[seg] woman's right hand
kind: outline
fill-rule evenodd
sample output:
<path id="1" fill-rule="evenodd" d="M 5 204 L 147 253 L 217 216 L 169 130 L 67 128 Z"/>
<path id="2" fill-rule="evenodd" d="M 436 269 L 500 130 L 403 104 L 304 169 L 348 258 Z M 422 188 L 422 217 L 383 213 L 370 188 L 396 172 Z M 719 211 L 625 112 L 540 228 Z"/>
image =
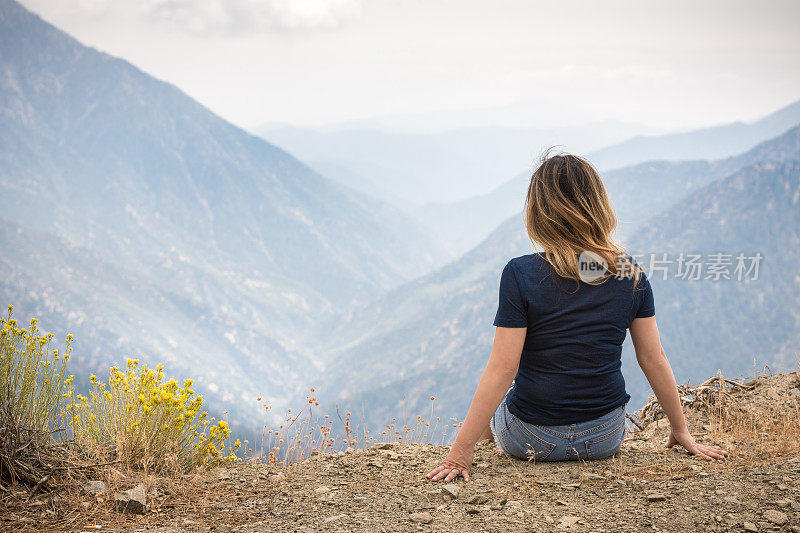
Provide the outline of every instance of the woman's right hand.
<path id="1" fill-rule="evenodd" d="M 667 448 L 672 448 L 677 444 L 685 448 L 690 454 L 697 455 L 708 461 L 715 459 L 725 459 L 728 453 L 727 451 L 719 447 L 700 444 L 696 442 L 693 436 L 689 433 L 688 429 L 675 431 L 673 428 L 668 439 Z"/>

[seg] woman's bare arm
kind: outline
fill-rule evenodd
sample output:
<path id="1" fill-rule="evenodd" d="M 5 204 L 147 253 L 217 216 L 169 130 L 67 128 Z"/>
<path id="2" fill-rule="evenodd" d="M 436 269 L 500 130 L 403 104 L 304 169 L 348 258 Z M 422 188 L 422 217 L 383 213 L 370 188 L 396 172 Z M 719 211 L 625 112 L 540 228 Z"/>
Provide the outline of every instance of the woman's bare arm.
<path id="1" fill-rule="evenodd" d="M 475 445 L 480 438 L 516 375 L 526 335 L 527 328 L 509 328 L 497 327 L 491 355 L 479 382 L 464 422 L 450 451 L 441 465 L 427 474 L 427 477 L 435 481 L 443 480 L 447 483 L 460 474 L 468 481 Z"/>
<path id="2" fill-rule="evenodd" d="M 673 372 L 661 344 L 655 316 L 635 319 L 630 327 L 631 336 L 635 349 L 638 363 L 648 380 L 659 402 L 671 425 L 671 432 L 668 444 L 669 448 L 678 443 L 691 453 L 701 456 L 707 460 L 718 459 L 723 459 L 728 452 L 718 447 L 698 444 L 689 432 L 679 399 L 678 392 Z"/>

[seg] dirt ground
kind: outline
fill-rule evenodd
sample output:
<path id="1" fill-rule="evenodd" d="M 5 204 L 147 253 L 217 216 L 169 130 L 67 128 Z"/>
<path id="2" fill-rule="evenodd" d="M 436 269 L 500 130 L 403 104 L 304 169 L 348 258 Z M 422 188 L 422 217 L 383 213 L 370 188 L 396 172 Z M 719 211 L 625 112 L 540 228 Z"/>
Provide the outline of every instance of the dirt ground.
<path id="1" fill-rule="evenodd" d="M 728 461 L 709 464 L 678 449 L 664 449 L 668 426 L 662 419 L 627 437 L 620 456 L 599 462 L 531 463 L 499 455 L 490 442 L 478 445 L 470 483 L 459 480 L 448 486 L 426 480 L 423 475 L 447 453 L 445 448 L 428 445 L 383 444 L 336 454 L 319 454 L 287 468 L 249 462 L 192 476 L 177 484 L 152 482 L 149 512 L 142 516 L 115 515 L 102 497 L 68 513 L 48 528 L 75 531 L 216 531 L 220 532 L 297 531 L 572 531 L 585 532 L 658 531 L 800 531 L 800 456 L 796 442 L 779 442 L 798 437 L 797 417 L 786 416 L 800 404 L 800 376 L 796 373 L 759 379 L 752 389 L 731 393 L 739 410 L 764 421 L 773 417 L 781 426 L 724 427 L 715 413 L 687 408 L 693 434 L 704 441 L 725 446 L 732 452 Z M 2 513 L 0 527 L 35 530 L 47 521 Z"/>

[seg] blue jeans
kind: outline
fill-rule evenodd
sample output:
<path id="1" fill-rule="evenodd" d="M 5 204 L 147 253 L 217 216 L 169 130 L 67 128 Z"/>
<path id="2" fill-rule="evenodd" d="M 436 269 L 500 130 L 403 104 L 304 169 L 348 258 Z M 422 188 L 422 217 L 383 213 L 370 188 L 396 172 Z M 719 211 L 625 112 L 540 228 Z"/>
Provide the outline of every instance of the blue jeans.
<path id="1" fill-rule="evenodd" d="M 618 453 L 626 430 L 625 421 L 625 404 L 593 420 L 575 424 L 556 426 L 542 426 L 525 423 L 508 411 L 505 397 L 490 421 L 490 427 L 498 448 L 506 454 L 517 458 L 536 461 L 595 460 L 607 458 Z"/>

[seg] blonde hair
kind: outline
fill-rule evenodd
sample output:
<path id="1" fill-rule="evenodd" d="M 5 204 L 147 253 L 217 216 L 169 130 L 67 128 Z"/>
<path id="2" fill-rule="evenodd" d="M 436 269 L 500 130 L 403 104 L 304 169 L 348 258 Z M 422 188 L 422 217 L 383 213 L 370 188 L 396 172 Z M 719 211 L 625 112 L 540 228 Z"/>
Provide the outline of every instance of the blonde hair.
<path id="1" fill-rule="evenodd" d="M 559 276 L 592 284 L 600 284 L 612 276 L 632 276 L 638 281 L 640 271 L 628 258 L 623 247 L 614 241 L 613 236 L 617 223 L 616 216 L 600 176 L 589 162 L 577 156 L 568 154 L 550 155 L 549 151 L 543 155 L 540 167 L 532 174 L 525 205 L 526 225 L 528 234 L 532 242 L 543 247 L 544 257 Z M 578 255 L 584 252 L 591 252 L 603 258 L 607 269 L 602 275 L 591 281 L 582 280 L 579 272 Z"/>

